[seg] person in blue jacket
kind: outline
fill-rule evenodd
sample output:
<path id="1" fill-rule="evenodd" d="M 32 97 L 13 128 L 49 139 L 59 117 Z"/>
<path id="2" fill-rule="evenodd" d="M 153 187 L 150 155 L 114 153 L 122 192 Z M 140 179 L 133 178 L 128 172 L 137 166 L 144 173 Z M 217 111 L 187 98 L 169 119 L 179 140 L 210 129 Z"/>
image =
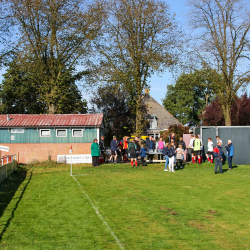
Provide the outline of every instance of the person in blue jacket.
<path id="1" fill-rule="evenodd" d="M 229 170 L 233 169 L 232 168 L 232 160 L 234 153 L 234 147 L 231 140 L 228 140 L 228 145 L 225 145 L 225 147 L 227 151 L 228 160 Z"/>
<path id="2" fill-rule="evenodd" d="M 168 147 L 169 143 L 166 143 L 164 148 L 163 149 L 162 154 L 166 160 L 165 167 L 164 171 L 168 171 L 167 167 L 169 162 L 168 151 Z"/>
<path id="3" fill-rule="evenodd" d="M 111 163 L 112 159 L 113 157 L 114 159 L 114 163 L 116 163 L 117 155 L 117 151 L 116 153 L 117 149 L 117 141 L 116 136 L 113 136 L 113 139 L 110 144 L 111 153 L 110 160 Z"/>
<path id="4" fill-rule="evenodd" d="M 217 174 L 217 169 L 219 164 L 219 173 L 223 174 L 221 173 L 223 173 L 222 168 L 223 154 L 221 144 L 220 140 L 219 142 L 218 140 L 217 145 L 214 149 L 213 151 L 215 166 L 215 174 Z"/>
<path id="5" fill-rule="evenodd" d="M 147 166 L 147 162 L 143 160 L 145 159 L 143 158 L 146 158 L 146 149 L 143 144 L 141 144 L 140 151 L 141 158 L 142 166 Z"/>

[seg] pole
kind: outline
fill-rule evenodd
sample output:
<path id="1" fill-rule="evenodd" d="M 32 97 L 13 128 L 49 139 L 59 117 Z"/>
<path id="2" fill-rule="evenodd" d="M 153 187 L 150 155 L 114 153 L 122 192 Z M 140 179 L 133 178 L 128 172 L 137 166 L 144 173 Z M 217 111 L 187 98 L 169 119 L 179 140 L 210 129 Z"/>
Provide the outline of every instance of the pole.
<path id="1" fill-rule="evenodd" d="M 71 177 L 72 175 L 72 149 L 71 151 Z"/>

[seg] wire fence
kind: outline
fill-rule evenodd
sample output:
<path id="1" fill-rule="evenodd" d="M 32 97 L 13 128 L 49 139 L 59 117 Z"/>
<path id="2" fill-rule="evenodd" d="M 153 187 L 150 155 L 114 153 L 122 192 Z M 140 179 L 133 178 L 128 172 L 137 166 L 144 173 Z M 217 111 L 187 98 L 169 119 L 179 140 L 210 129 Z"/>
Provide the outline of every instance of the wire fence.
<path id="1" fill-rule="evenodd" d="M 8 155 L 10 156 L 5 156 L 0 159 L 0 183 L 10 176 L 17 168 L 17 164 L 16 155 Z"/>

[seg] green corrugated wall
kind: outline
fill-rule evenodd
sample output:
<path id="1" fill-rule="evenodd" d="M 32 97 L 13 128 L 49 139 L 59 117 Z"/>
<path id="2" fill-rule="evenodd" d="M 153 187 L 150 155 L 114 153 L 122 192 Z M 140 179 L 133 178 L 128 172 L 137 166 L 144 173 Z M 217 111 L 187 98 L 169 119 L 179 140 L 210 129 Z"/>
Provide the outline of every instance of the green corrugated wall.
<path id="1" fill-rule="evenodd" d="M 32 128 L 28 128 L 24 130 L 24 133 L 11 133 L 11 129 L 6 128 L 2 128 L 1 130 L 0 128 L 0 143 L 91 143 L 97 136 L 97 129 L 93 128 L 84 128 L 83 137 L 72 137 L 72 129 L 83 129 L 83 128 L 41 128 L 44 129 L 50 129 L 50 137 L 40 137 L 39 132 L 40 134 L 40 129 Z M 56 129 L 66 129 L 67 131 L 67 137 L 56 137 Z M 15 139 L 11 141 L 11 135 L 15 137 Z"/>

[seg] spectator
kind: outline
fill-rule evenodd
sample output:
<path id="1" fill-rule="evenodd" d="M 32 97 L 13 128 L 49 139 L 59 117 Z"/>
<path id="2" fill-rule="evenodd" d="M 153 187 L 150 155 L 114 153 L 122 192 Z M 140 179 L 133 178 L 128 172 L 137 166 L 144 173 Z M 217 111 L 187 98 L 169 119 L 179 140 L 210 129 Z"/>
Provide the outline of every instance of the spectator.
<path id="1" fill-rule="evenodd" d="M 184 156 L 184 152 L 182 148 L 182 144 L 181 146 L 180 144 L 176 150 L 176 156 L 177 164 L 180 163 L 180 168 L 182 169 L 183 168 L 182 164 Z"/>
<path id="2" fill-rule="evenodd" d="M 149 151 L 154 151 L 155 149 L 155 144 L 153 140 L 152 136 L 149 136 L 149 140 L 146 141 L 146 150 L 148 151 L 151 150 Z"/>
<path id="3" fill-rule="evenodd" d="M 135 140 L 133 140 L 129 143 L 128 148 L 128 149 L 130 156 L 131 161 L 131 165 L 132 169 L 134 167 L 133 162 L 134 160 L 135 162 L 135 166 L 138 167 L 137 164 L 136 154 L 137 148 L 135 142 Z"/>
<path id="4" fill-rule="evenodd" d="M 146 149 L 143 144 L 141 144 L 140 151 L 141 158 L 142 166 L 147 166 L 147 162 L 143 160 L 146 158 Z"/>
<path id="5" fill-rule="evenodd" d="M 102 157 L 104 162 L 106 162 L 105 148 L 104 139 L 106 137 L 102 136 L 101 135 L 101 139 L 99 143 L 100 148 L 101 152 L 101 157 Z"/>
<path id="6" fill-rule="evenodd" d="M 174 143 L 170 144 L 168 146 L 168 150 L 169 166 L 169 171 L 171 172 L 175 172 L 174 167 L 174 162 L 175 156 L 174 158 L 175 151 L 175 147 Z"/>
<path id="7" fill-rule="evenodd" d="M 181 145 L 184 153 L 183 154 L 183 159 L 181 160 L 184 160 L 184 154 L 186 149 L 186 145 L 184 141 L 183 142 L 183 137 L 180 137 L 180 138 L 177 144 L 177 148 L 179 148 L 179 145 Z"/>
<path id="8" fill-rule="evenodd" d="M 234 147 L 231 140 L 228 140 L 228 145 L 225 145 L 225 147 L 227 151 L 228 160 L 229 170 L 233 169 L 232 168 L 232 160 L 234 153 Z"/>
<path id="9" fill-rule="evenodd" d="M 222 151 L 221 143 L 222 142 L 218 141 L 217 145 L 214 149 L 213 151 L 215 166 L 215 174 L 217 174 L 217 169 L 219 164 L 219 173 L 223 174 L 222 169 L 223 154 Z"/>
<path id="10" fill-rule="evenodd" d="M 168 151 L 168 147 L 170 144 L 171 143 L 166 143 L 164 149 L 163 148 L 162 154 L 164 157 L 166 161 L 165 166 L 165 167 L 164 171 L 168 171 L 167 167 L 169 162 Z"/>
<path id="11" fill-rule="evenodd" d="M 159 140 L 156 144 L 156 149 L 160 151 L 161 152 L 162 152 L 165 146 L 165 142 L 164 142 L 162 137 L 161 136 Z"/>
<path id="12" fill-rule="evenodd" d="M 99 165 L 99 160 L 100 148 L 97 142 L 97 138 L 96 140 L 95 138 L 91 146 L 91 150 L 92 162 L 93 167 L 98 167 Z"/>
<path id="13" fill-rule="evenodd" d="M 128 161 L 128 157 L 127 159 L 128 155 L 128 137 L 126 137 L 128 136 L 124 137 L 123 144 L 123 160 L 124 162 Z"/>
<path id="14" fill-rule="evenodd" d="M 199 135 L 195 135 L 195 139 L 193 143 L 194 148 L 193 149 L 193 153 L 196 161 L 196 157 L 198 157 L 198 162 L 200 165 L 201 161 L 200 155 L 201 149 L 201 141 L 198 136 Z M 195 163 L 195 161 L 192 162 Z"/>
<path id="15" fill-rule="evenodd" d="M 195 158 L 193 150 L 194 146 L 193 145 L 195 139 L 193 134 L 192 133 L 189 146 L 191 153 L 190 151 L 192 158 L 192 162 L 195 163 Z"/>
<path id="16" fill-rule="evenodd" d="M 171 142 L 171 140 L 174 140 L 175 143 L 176 136 L 175 138 L 175 133 L 173 133 L 169 135 L 169 142 Z"/>
<path id="17" fill-rule="evenodd" d="M 208 162 L 213 163 L 213 142 L 210 137 L 209 139 L 208 137 L 208 150 L 206 154 L 206 155 Z"/>
<path id="18" fill-rule="evenodd" d="M 221 148 L 222 147 L 223 143 L 219 136 L 216 136 L 217 142 L 217 144 L 220 140 L 221 144 Z"/>
<path id="19" fill-rule="evenodd" d="M 115 164 L 116 163 L 117 155 L 117 143 L 116 136 L 113 136 L 113 139 L 110 144 L 111 151 L 110 162 L 112 161 L 112 157 Z"/>
<path id="20" fill-rule="evenodd" d="M 134 141 L 136 145 L 136 157 L 138 163 L 138 158 L 140 151 L 140 146 L 138 136 L 137 138 L 136 136 Z"/>

